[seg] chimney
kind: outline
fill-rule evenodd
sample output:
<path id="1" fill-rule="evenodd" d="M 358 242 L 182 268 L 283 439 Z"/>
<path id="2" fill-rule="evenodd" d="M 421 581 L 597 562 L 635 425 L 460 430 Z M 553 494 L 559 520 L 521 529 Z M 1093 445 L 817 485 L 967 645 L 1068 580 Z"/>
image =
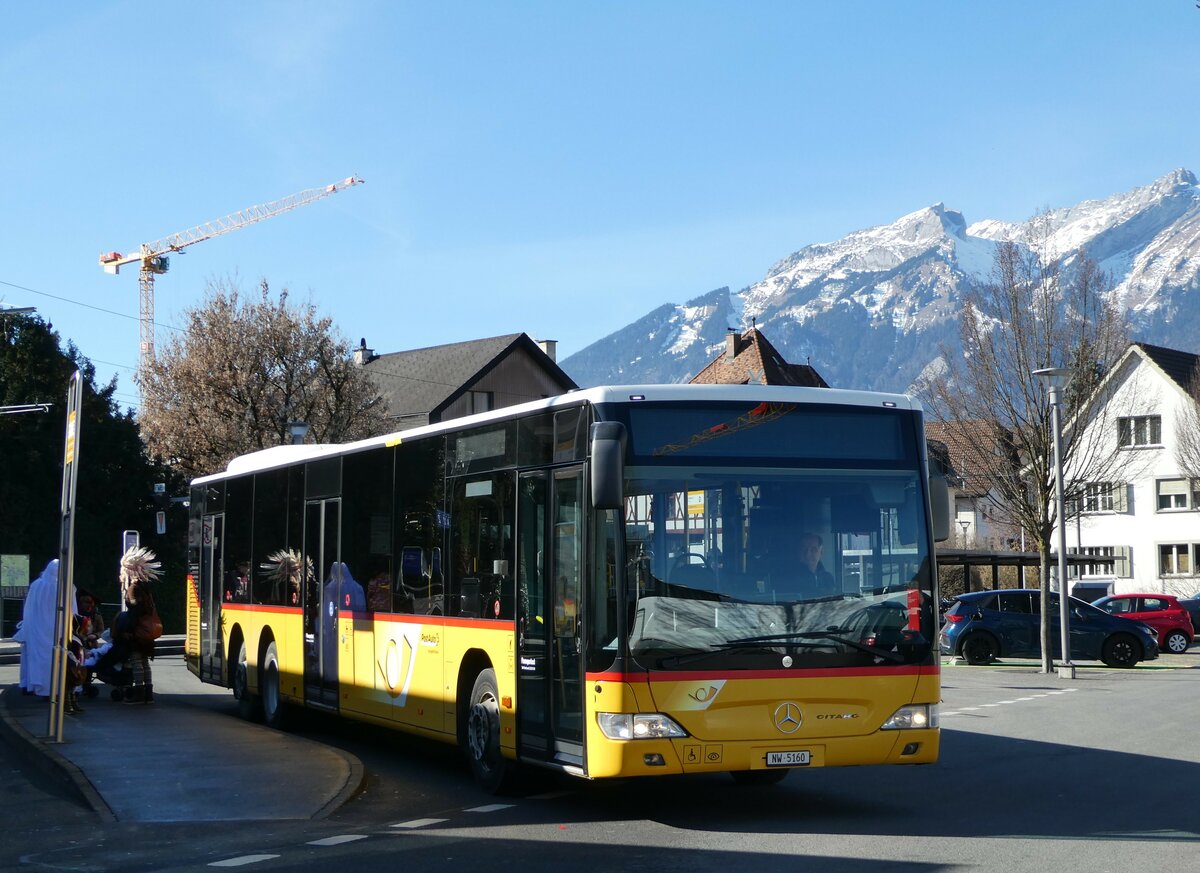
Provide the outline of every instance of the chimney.
<path id="1" fill-rule="evenodd" d="M 728 360 L 731 361 L 735 358 L 739 350 L 739 335 L 735 328 L 729 327 L 726 342 L 726 355 Z"/>
<path id="2" fill-rule="evenodd" d="M 535 340 L 536 343 L 547 356 L 552 361 L 556 362 L 556 352 L 557 340 L 551 340 Z"/>
<path id="3" fill-rule="evenodd" d="M 361 367 L 375 358 L 374 354 L 372 349 L 368 349 L 366 345 L 365 338 L 361 338 L 359 347 L 353 352 L 353 361 L 355 365 Z"/>

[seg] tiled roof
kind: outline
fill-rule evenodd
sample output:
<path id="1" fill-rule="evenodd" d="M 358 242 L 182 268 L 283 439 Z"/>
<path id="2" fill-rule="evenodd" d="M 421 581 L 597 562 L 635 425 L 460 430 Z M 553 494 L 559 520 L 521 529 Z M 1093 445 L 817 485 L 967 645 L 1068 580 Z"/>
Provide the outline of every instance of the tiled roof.
<path id="1" fill-rule="evenodd" d="M 1139 348 L 1172 379 L 1185 391 L 1191 393 L 1197 374 L 1196 370 L 1200 357 L 1195 354 L 1153 345 L 1142 342 L 1133 343 Z"/>
<path id="2" fill-rule="evenodd" d="M 927 440 L 936 441 L 944 446 L 949 464 L 955 474 L 963 480 L 962 490 L 982 494 L 989 490 L 986 475 L 989 471 L 977 460 L 981 451 L 989 452 L 1004 451 L 1008 442 L 1002 430 L 994 423 L 983 421 L 940 422 L 927 420 L 925 426 Z"/>
<path id="3" fill-rule="evenodd" d="M 365 372 L 378 387 L 386 402 L 391 416 L 399 418 L 407 416 L 428 414 L 439 407 L 465 386 L 473 382 L 498 359 L 520 345 L 526 344 L 542 358 L 533 340 L 522 332 L 488 338 L 379 355 L 364 365 Z M 565 386 L 576 385 L 551 359 L 545 358 L 542 364 L 554 373 Z"/>
<path id="4" fill-rule="evenodd" d="M 726 348 L 712 361 L 691 379 L 691 383 L 706 384 L 745 384 L 784 385 L 825 388 L 830 387 L 811 365 L 788 363 L 757 328 L 753 328 L 737 336 L 735 356 L 731 359 Z"/>

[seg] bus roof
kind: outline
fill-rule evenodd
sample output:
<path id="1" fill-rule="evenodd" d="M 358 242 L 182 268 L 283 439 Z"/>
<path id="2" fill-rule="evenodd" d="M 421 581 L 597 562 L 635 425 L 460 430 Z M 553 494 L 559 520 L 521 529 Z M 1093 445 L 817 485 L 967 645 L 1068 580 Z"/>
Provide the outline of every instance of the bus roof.
<path id="1" fill-rule="evenodd" d="M 808 404 L 824 404 L 878 407 L 882 405 L 904 410 L 922 410 L 920 401 L 909 395 L 839 389 L 785 386 L 714 384 L 650 384 L 646 385 L 606 386 L 576 390 L 569 393 L 348 443 L 273 447 L 233 458 L 224 471 L 196 478 L 192 483 L 201 484 L 234 476 L 286 466 L 302 461 L 355 452 L 381 446 L 392 446 L 408 440 L 555 408 L 584 404 L 622 404 L 644 402 L 749 401 L 762 400 Z"/>

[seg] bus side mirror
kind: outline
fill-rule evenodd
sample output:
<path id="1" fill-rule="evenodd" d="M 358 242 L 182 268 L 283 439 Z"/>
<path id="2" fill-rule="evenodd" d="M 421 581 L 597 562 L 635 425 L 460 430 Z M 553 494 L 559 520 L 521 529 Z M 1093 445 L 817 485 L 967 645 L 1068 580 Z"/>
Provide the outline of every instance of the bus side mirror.
<path id="1" fill-rule="evenodd" d="M 931 506 L 934 541 L 943 542 L 950 538 L 950 502 L 949 487 L 945 476 L 940 473 L 931 473 L 929 477 L 929 490 Z"/>
<path id="2" fill-rule="evenodd" d="M 615 510 L 623 508 L 624 462 L 626 435 L 624 426 L 618 422 L 599 422 L 592 425 L 590 434 L 591 450 L 590 487 L 592 507 L 599 510 Z"/>

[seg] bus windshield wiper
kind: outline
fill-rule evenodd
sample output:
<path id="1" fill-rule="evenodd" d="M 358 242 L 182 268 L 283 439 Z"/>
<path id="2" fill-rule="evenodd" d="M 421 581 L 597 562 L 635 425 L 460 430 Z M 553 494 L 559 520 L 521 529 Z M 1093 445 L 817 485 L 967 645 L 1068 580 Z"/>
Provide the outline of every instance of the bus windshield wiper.
<path id="1" fill-rule="evenodd" d="M 660 658 L 658 662 L 659 667 L 676 666 L 694 662 L 711 656 L 727 654 L 733 651 L 762 651 L 766 648 L 760 644 L 731 645 L 727 643 L 719 643 L 717 648 L 687 652 L 676 655 L 671 655 Z"/>
<path id="2" fill-rule="evenodd" d="M 779 642 L 799 643 L 803 645 L 816 645 L 807 640 L 827 640 L 840 643 L 850 647 L 896 663 L 904 663 L 905 658 L 893 652 L 863 643 L 843 635 L 847 629 L 837 627 L 821 631 L 797 631 L 736 639 L 716 645 L 726 648 L 739 648 L 760 645 L 764 643 Z"/>

